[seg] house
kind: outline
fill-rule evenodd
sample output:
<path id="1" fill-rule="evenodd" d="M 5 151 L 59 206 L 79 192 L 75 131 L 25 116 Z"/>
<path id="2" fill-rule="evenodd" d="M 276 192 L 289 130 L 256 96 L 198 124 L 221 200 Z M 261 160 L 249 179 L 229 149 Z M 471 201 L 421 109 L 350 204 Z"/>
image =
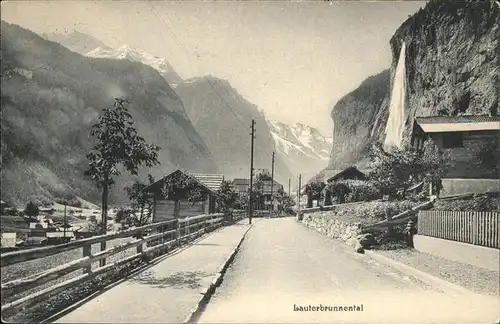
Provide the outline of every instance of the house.
<path id="1" fill-rule="evenodd" d="M 478 154 L 485 145 L 492 145 L 492 150 L 498 152 L 500 140 L 500 117 L 484 115 L 464 116 L 443 116 L 415 117 L 412 132 L 412 145 L 417 148 L 422 148 L 426 140 L 431 139 L 439 148 L 449 151 L 453 166 L 444 172 L 442 183 L 442 195 L 451 194 L 457 194 L 469 192 L 482 192 L 490 190 L 500 190 L 500 175 L 497 168 L 481 167 L 478 163 Z"/>
<path id="2" fill-rule="evenodd" d="M 190 173 L 186 171 L 176 170 L 148 187 L 147 189 L 153 197 L 154 202 L 153 217 L 154 221 L 166 220 L 176 218 L 181 218 L 203 214 L 211 214 L 216 212 L 216 192 L 219 190 L 224 179 L 223 175 L 217 174 L 210 174 Z M 181 184 L 188 182 L 198 191 L 207 197 L 204 201 L 192 202 L 188 200 L 188 192 Z M 165 186 L 170 183 L 173 186 L 168 190 L 164 190 Z"/>
<path id="3" fill-rule="evenodd" d="M 351 166 L 341 170 L 331 170 L 325 174 L 329 177 L 325 178 L 326 185 L 322 192 L 323 201 L 323 205 L 329 205 L 334 202 L 341 203 L 345 202 L 345 194 L 340 194 L 339 196 L 335 197 L 330 196 L 330 194 L 327 190 L 329 184 L 335 181 L 350 180 L 359 180 L 363 181 L 368 180 L 367 174 L 370 170 L 365 170 L 361 171 L 355 166 Z"/>
<path id="4" fill-rule="evenodd" d="M 250 184 L 250 180 L 248 179 L 240 178 L 236 178 L 232 181 L 232 185 L 239 194 L 246 193 L 248 192 Z"/>
<path id="5" fill-rule="evenodd" d="M 257 202 L 256 209 L 262 209 L 267 208 L 264 206 L 270 206 L 272 201 L 271 196 L 275 198 L 279 196 L 279 192 L 283 190 L 284 186 L 275 180 L 262 180 L 259 185 L 255 180 L 253 184 L 253 189 L 261 193 L 262 197 L 261 201 Z M 237 178 L 233 180 L 232 185 L 236 190 L 239 194 L 248 193 L 250 185 L 250 179 Z M 276 209 L 279 207 L 275 204 L 274 209 Z"/>
<path id="6" fill-rule="evenodd" d="M 356 166 L 351 166 L 347 168 L 343 170 L 342 170 L 326 179 L 326 183 L 329 183 L 334 181 L 347 180 L 366 180 L 368 179 L 367 175 L 363 172 L 359 170 L 358 170 Z"/>

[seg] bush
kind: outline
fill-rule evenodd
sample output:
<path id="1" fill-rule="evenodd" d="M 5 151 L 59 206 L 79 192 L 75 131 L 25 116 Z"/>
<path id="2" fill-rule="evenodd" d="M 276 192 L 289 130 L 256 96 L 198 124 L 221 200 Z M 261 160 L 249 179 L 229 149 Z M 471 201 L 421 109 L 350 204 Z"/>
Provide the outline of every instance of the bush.
<path id="1" fill-rule="evenodd" d="M 349 192 L 346 197 L 346 202 L 370 201 L 382 198 L 379 190 L 375 186 L 372 182 L 368 181 L 356 180 L 345 180 L 341 182 L 344 183 L 348 189 Z"/>
<path id="2" fill-rule="evenodd" d="M 352 223 L 358 222 L 364 224 L 369 224 L 386 219 L 386 215 L 394 216 L 412 208 L 418 204 L 411 201 L 370 201 L 372 202 L 367 202 L 355 204 L 344 204 L 336 206 L 334 210 L 331 212 L 344 221 Z"/>
<path id="3" fill-rule="evenodd" d="M 30 217 L 34 217 L 39 215 L 39 209 L 37 205 L 33 202 L 29 202 L 26 206 L 25 211 L 24 209 L 24 214 Z"/>
<path id="4" fill-rule="evenodd" d="M 500 211 L 500 198 L 496 197 L 491 197 L 487 195 L 476 195 L 473 197 L 468 199 L 452 200 L 439 200 L 435 202 L 433 210 L 463 211 L 476 211 L 480 212 L 485 211 Z"/>

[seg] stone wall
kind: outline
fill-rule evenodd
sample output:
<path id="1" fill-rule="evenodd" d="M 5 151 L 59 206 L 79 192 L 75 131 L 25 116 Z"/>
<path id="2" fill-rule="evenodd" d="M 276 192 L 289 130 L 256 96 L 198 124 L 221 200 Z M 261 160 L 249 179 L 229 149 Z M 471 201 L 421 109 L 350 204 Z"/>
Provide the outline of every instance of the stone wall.
<path id="1" fill-rule="evenodd" d="M 360 233 L 360 223 L 350 223 L 343 221 L 330 212 L 316 212 L 318 213 L 305 214 L 303 217 L 302 223 L 309 228 L 329 237 L 341 240 L 350 246 L 355 247 L 357 241 L 357 237 Z"/>

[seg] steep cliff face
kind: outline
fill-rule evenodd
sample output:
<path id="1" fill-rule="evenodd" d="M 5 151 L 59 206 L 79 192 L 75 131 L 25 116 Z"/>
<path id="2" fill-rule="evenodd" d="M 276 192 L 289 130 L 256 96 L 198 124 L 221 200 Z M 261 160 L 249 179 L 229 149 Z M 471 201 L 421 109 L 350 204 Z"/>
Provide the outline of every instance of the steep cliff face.
<path id="1" fill-rule="evenodd" d="M 340 169 L 347 165 L 357 164 L 363 166 L 368 162 L 369 148 L 373 142 L 382 139 L 388 116 L 388 106 L 391 86 L 402 43 L 406 43 L 407 90 L 408 102 L 406 136 L 415 116 L 472 114 L 498 114 L 499 98 L 499 61 L 498 54 L 500 50 L 500 6 L 493 1 L 445 1 L 432 1 L 402 24 L 395 33 L 390 42 L 393 56 L 390 72 L 385 71 L 378 75 L 367 79 L 360 87 L 344 97 L 334 107 L 331 114 L 334 124 L 334 139 L 329 168 Z"/>
<path id="2" fill-rule="evenodd" d="M 369 149 L 374 142 L 379 139 L 388 116 L 387 104 L 389 91 L 389 70 L 385 70 L 379 74 L 368 78 L 355 90 L 342 98 L 334 107 L 331 113 L 334 128 L 333 135 L 333 141 L 329 167 L 332 169 L 343 169 L 355 163 L 363 167 L 368 163 L 369 155 Z"/>
<path id="3" fill-rule="evenodd" d="M 235 89 L 231 87 L 228 81 L 211 76 L 189 79 L 178 85 L 175 89 L 183 101 L 187 113 L 194 126 L 207 144 L 218 166 L 228 180 L 236 177 L 245 178 L 249 177 L 250 151 L 250 129 L 252 118 L 256 123 L 256 136 L 254 150 L 254 168 L 271 170 L 272 156 L 275 145 L 271 132 L 264 114 L 254 105 L 241 96 Z M 283 184 L 288 182 L 291 173 L 287 166 L 281 158 L 277 157 L 275 163 L 276 179 Z"/>
<path id="4" fill-rule="evenodd" d="M 131 101 L 128 106 L 138 132 L 149 142 L 162 147 L 159 157 L 161 165 L 150 170 L 142 169 L 143 176 L 150 172 L 157 177 L 165 175 L 179 166 L 198 172 L 215 172 L 217 168 L 206 145 L 187 117 L 181 100 L 157 71 L 143 64 L 122 60 L 88 58 L 73 52 L 58 44 L 48 41 L 25 29 L 2 22 L 1 31 L 2 81 L 1 85 L 2 113 L 1 119 L 2 135 L 2 200 L 21 206 L 29 200 L 45 199 L 57 196 L 76 195 L 93 202 L 99 202 L 99 191 L 89 179 L 84 178 L 83 174 L 88 162 L 85 156 L 91 147 L 90 128 L 97 120 L 103 108 L 113 105 L 114 98 L 121 97 Z M 111 202 L 123 201 L 124 195 L 123 187 L 132 180 L 125 172 L 111 192 Z"/>
<path id="5" fill-rule="evenodd" d="M 407 43 L 407 64 L 409 107 L 409 117 L 435 115 L 439 114 L 450 115 L 464 114 L 475 115 L 497 113 L 499 98 L 499 85 L 500 21 L 500 6 L 493 1 L 446 1 L 431 1 L 426 7 L 407 20 L 396 32 L 390 42 L 393 55 L 391 71 L 394 72 L 402 42 Z"/>

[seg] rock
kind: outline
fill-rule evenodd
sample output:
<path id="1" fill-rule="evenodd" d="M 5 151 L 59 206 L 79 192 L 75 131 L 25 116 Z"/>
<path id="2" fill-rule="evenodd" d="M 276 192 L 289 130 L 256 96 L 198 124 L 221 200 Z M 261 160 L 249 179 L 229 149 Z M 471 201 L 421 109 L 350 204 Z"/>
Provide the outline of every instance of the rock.
<path id="1" fill-rule="evenodd" d="M 360 241 L 358 241 L 355 246 L 355 249 L 356 253 L 364 254 L 365 252 L 363 246 L 358 242 Z"/>
<path id="2" fill-rule="evenodd" d="M 361 246 L 363 246 L 363 248 L 369 248 L 369 247 L 377 244 L 377 242 L 371 233 L 367 233 L 365 234 L 361 234 L 357 236 L 357 239 Z"/>

